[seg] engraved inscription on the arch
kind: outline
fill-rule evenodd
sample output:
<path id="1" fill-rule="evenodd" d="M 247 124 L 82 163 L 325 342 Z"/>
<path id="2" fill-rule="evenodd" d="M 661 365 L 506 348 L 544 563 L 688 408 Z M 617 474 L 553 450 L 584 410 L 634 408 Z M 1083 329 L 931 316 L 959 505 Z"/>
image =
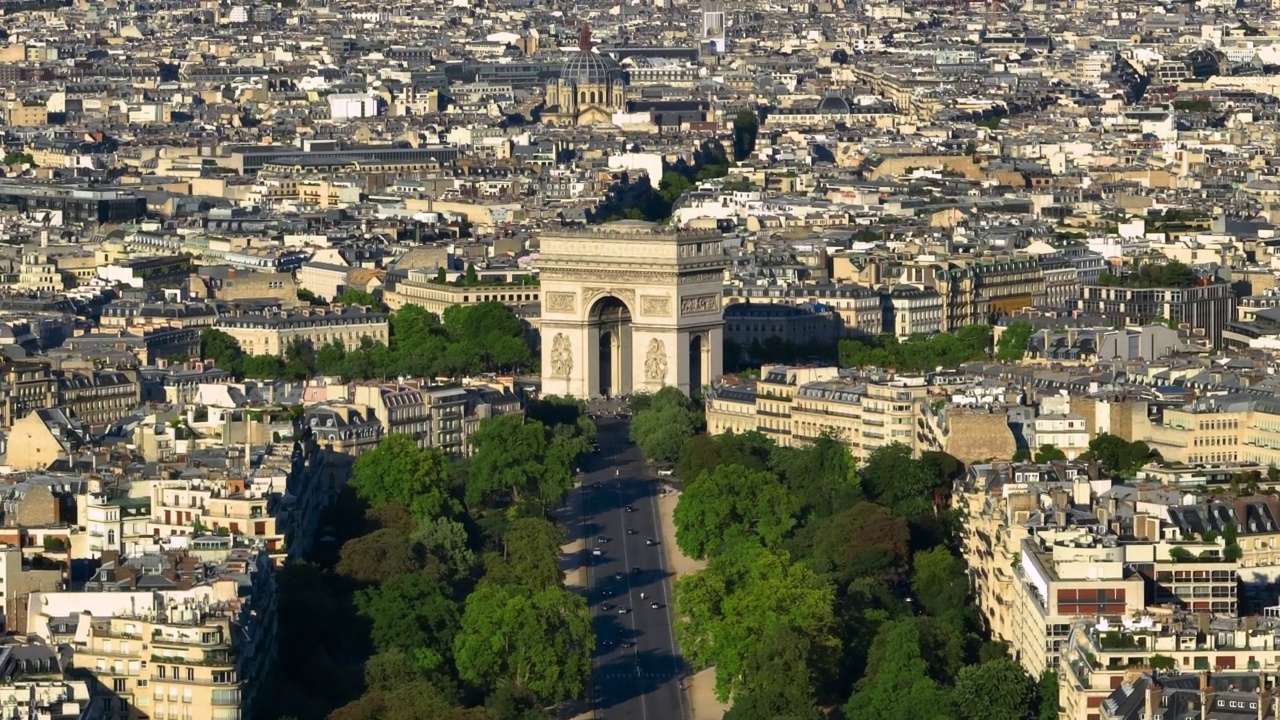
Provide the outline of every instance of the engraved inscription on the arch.
<path id="1" fill-rule="evenodd" d="M 671 313 L 671 303 L 670 298 L 663 296 L 641 296 L 640 311 L 642 315 L 656 317 L 669 317 Z"/>
<path id="2" fill-rule="evenodd" d="M 680 310 L 682 314 L 695 313 L 712 312 L 718 310 L 720 306 L 720 297 L 717 295 L 700 295 L 683 298 L 681 302 Z"/>
<path id="3" fill-rule="evenodd" d="M 541 273 L 541 280 L 559 280 L 589 282 L 603 282 L 625 284 L 662 284 L 677 282 L 677 274 L 669 272 L 650 272 L 627 270 L 560 268 L 546 267 Z M 722 278 L 723 274 L 717 274 L 716 278 Z"/>
<path id="4" fill-rule="evenodd" d="M 547 311 L 558 312 L 574 312 L 576 308 L 576 294 L 569 292 L 550 292 L 545 295 L 545 303 Z"/>

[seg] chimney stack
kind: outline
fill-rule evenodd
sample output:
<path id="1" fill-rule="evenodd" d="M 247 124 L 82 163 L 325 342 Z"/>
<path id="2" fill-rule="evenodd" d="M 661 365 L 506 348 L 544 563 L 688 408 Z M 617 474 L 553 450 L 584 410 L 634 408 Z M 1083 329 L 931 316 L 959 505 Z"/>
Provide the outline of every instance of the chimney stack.
<path id="1" fill-rule="evenodd" d="M 1149 677 L 1145 695 L 1145 709 L 1144 720 L 1152 720 L 1155 716 L 1155 711 L 1159 703 L 1159 687 L 1154 677 Z"/>

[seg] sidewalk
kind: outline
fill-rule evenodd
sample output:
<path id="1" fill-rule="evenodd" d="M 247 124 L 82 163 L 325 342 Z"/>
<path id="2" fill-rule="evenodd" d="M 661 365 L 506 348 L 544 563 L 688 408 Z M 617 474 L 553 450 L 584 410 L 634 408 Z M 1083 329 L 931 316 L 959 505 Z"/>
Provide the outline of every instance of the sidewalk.
<path id="1" fill-rule="evenodd" d="M 663 544 L 668 566 L 673 571 L 676 580 L 686 575 L 700 571 L 706 566 L 706 562 L 687 557 L 679 549 L 676 542 L 673 514 L 680 494 L 674 492 L 658 498 L 662 526 Z M 720 720 L 728 709 L 728 705 L 719 702 L 714 693 L 716 679 L 714 666 L 700 671 L 688 677 L 684 684 L 692 709 L 691 713 L 693 720 Z"/>

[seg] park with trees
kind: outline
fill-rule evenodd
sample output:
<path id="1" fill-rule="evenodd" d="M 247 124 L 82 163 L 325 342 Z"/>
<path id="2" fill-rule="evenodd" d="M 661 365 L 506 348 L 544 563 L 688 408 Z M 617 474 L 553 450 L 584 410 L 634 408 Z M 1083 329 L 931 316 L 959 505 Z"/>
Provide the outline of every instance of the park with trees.
<path id="1" fill-rule="evenodd" d="M 959 551 L 959 518 L 946 508 L 946 497 L 962 466 L 947 454 L 925 452 L 918 458 L 903 444 L 875 448 L 861 467 L 837 437 L 822 437 L 804 447 L 781 447 L 761 433 L 706 435 L 698 406 L 673 389 L 652 395 L 633 398 L 632 440 L 654 461 L 675 464 L 682 493 L 674 512 L 677 546 L 686 556 L 706 560 L 705 569 L 678 579 L 675 588 L 676 633 L 685 657 L 694 668 L 714 666 L 718 699 L 731 704 L 726 720 L 803 720 L 842 717 L 852 720 L 1051 720 L 1057 717 L 1057 677 L 1029 678 L 1003 645 L 986 641 Z M 938 354 L 967 352 L 963 347 L 935 349 Z"/>
<path id="2" fill-rule="evenodd" d="M 547 720 L 558 705 L 585 696 L 595 643 L 590 612 L 583 598 L 565 589 L 560 555 L 567 533 L 549 514 L 570 492 L 576 460 L 592 446 L 595 427 L 575 401 L 552 399 L 530 403 L 526 417 L 502 416 L 484 421 L 474 436 L 470 458 L 447 458 L 436 448 L 420 448 L 410 436 L 393 435 L 357 459 L 349 485 L 325 518 L 325 536 L 305 561 L 291 561 L 279 572 L 279 660 L 254 715 L 286 720 Z"/>

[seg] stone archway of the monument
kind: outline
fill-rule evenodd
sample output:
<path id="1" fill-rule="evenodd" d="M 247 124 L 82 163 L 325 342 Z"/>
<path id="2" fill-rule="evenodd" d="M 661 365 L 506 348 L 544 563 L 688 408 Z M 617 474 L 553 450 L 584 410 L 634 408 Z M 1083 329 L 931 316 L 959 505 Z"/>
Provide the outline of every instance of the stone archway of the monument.
<path id="1" fill-rule="evenodd" d="M 625 302 L 614 296 L 610 295 L 597 299 L 588 312 L 588 339 L 591 344 L 587 351 L 588 371 L 588 386 L 593 394 L 603 397 L 617 397 L 630 394 L 633 388 L 632 329 L 632 314 Z"/>

